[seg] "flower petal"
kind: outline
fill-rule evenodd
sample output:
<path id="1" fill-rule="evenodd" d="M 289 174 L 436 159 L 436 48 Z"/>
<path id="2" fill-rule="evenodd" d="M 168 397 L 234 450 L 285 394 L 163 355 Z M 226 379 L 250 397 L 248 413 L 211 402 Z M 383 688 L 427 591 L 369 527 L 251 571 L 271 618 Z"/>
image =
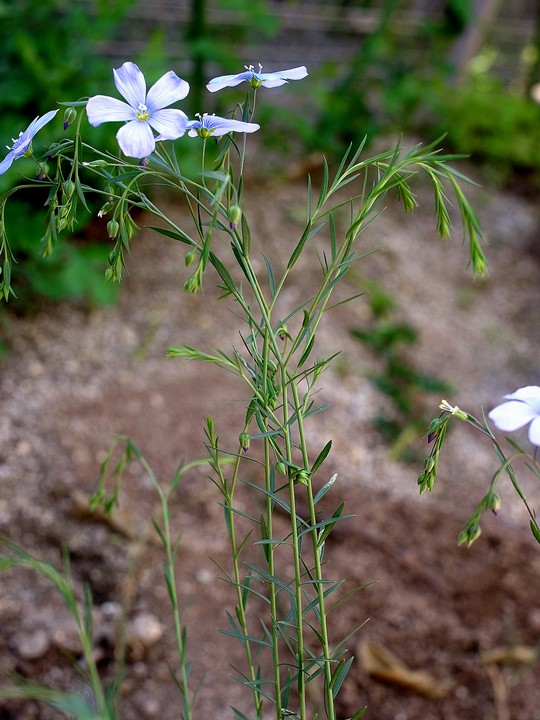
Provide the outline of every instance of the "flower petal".
<path id="1" fill-rule="evenodd" d="M 189 84 L 177 76 L 174 72 L 170 71 L 161 77 L 149 90 L 146 99 L 146 105 L 151 115 L 156 111 L 166 107 L 186 97 L 189 92 Z"/>
<path id="2" fill-rule="evenodd" d="M 23 136 L 28 136 L 32 139 L 42 127 L 55 117 L 59 109 L 53 110 L 46 113 L 43 116 L 35 118 L 24 133 L 23 132 Z"/>
<path id="3" fill-rule="evenodd" d="M 540 387 L 536 386 L 525 386 L 527 387 L 520 388 L 513 393 L 503 396 L 507 399 L 511 399 L 520 400 L 528 404 L 535 409 L 536 413 L 540 415 Z"/>
<path id="4" fill-rule="evenodd" d="M 250 123 L 209 115 L 207 116 L 203 116 L 202 126 L 210 130 L 213 137 L 221 136 L 230 132 L 241 132 L 250 133 L 254 132 L 261 127 L 255 123 Z"/>
<path id="5" fill-rule="evenodd" d="M 537 446 L 540 446 L 540 417 L 536 417 L 532 422 L 529 428 L 529 439 L 531 443 Z"/>
<path id="6" fill-rule="evenodd" d="M 253 72 L 249 71 L 235 75 L 226 75 L 217 77 L 209 81 L 206 87 L 211 92 L 215 92 L 226 87 L 232 87 L 237 85 L 246 80 L 250 81 L 254 74 Z"/>
<path id="7" fill-rule="evenodd" d="M 287 83 L 288 82 L 286 79 L 278 78 L 273 78 L 271 77 L 266 79 L 261 82 L 261 85 L 268 88 L 277 87 Z"/>
<path id="8" fill-rule="evenodd" d="M 152 126 L 160 135 L 159 140 L 163 139 L 174 140 L 184 135 L 188 120 L 186 114 L 177 109 L 165 109 L 159 110 L 152 113 L 148 120 L 148 124 Z"/>
<path id="9" fill-rule="evenodd" d="M 0 174 L 2 174 L 6 172 L 11 166 L 15 157 L 15 153 L 11 150 L 0 164 Z"/>
<path id="10" fill-rule="evenodd" d="M 146 103 L 146 82 L 143 74 L 136 64 L 130 62 L 126 62 L 118 69 L 113 69 L 114 80 L 117 88 L 120 93 L 128 102 L 132 108 L 137 109 L 139 105 Z"/>
<path id="11" fill-rule="evenodd" d="M 148 123 L 143 121 L 132 120 L 132 121 L 121 127 L 116 136 L 117 140 L 122 151 L 127 156 L 141 159 L 149 156 L 155 150 L 155 142 L 153 134 Z"/>
<path id="12" fill-rule="evenodd" d="M 88 119 L 91 125 L 95 127 L 105 122 L 116 121 L 130 121 L 136 119 L 136 111 L 128 104 L 120 100 L 107 96 L 99 95 L 90 98 L 87 103 L 86 108 Z"/>
<path id="13" fill-rule="evenodd" d="M 288 80 L 297 80 L 302 79 L 308 75 L 307 70 L 305 66 L 301 66 L 287 70 L 270 73 L 263 73 L 258 76 L 262 79 L 267 79 L 278 78 Z"/>
<path id="14" fill-rule="evenodd" d="M 513 431 L 522 427 L 538 416 L 531 406 L 523 402 L 516 400 L 512 400 L 495 407 L 488 416 L 498 429 L 505 431 Z"/>

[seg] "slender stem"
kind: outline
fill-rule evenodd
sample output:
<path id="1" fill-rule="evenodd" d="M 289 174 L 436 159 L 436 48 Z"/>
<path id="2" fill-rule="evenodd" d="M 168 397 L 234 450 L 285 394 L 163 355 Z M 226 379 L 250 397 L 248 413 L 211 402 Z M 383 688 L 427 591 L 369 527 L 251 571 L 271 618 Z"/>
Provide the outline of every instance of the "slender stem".
<path id="1" fill-rule="evenodd" d="M 305 658 L 303 626 L 303 609 L 301 561 L 301 554 L 299 542 L 296 509 L 295 484 L 294 478 L 289 476 L 289 497 L 291 532 L 295 587 L 296 634 L 297 640 L 296 658 L 298 675 L 297 684 L 300 708 L 299 713 L 300 720 L 306 720 L 306 697 Z M 281 376 L 283 399 L 283 422 L 286 457 L 288 461 L 292 463 L 292 445 L 289 428 L 289 412 L 287 392 L 288 380 L 285 364 L 281 364 Z"/>
<path id="2" fill-rule="evenodd" d="M 331 688 L 332 672 L 326 613 L 321 557 L 317 533 L 315 527 L 317 523 L 311 475 L 307 477 L 307 493 L 309 509 L 309 520 L 312 528 L 311 533 L 315 570 L 316 588 L 320 620 L 320 632 L 325 680 L 326 705 L 328 720 L 334 720 L 335 716 L 334 701 Z M 291 386 L 297 418 L 299 435 L 299 443 L 303 458 L 304 466 L 308 470 L 309 464 L 307 446 L 304 429 L 304 403 L 300 402 L 296 382 L 290 382 Z"/>
<path id="3" fill-rule="evenodd" d="M 280 668 L 279 637 L 277 630 L 278 613 L 276 585 L 270 582 L 269 590 L 272 642 L 272 651 L 274 682 L 274 692 L 276 720 L 282 720 Z M 264 443 L 264 457 L 266 500 L 266 522 L 267 536 L 264 540 L 272 540 L 274 536 L 273 529 L 273 513 L 274 507 L 273 494 L 275 490 L 272 481 L 271 454 L 271 445 L 269 439 L 265 436 Z M 269 336 L 271 329 L 266 325 L 263 346 L 262 389 L 263 397 L 268 397 L 268 389 L 267 385 L 268 375 L 269 345 Z M 268 542 L 265 547 L 269 574 L 273 577 L 275 572 L 275 564 L 274 559 L 275 547 L 273 542 Z M 265 418 L 265 430 L 268 430 L 268 424 Z"/>

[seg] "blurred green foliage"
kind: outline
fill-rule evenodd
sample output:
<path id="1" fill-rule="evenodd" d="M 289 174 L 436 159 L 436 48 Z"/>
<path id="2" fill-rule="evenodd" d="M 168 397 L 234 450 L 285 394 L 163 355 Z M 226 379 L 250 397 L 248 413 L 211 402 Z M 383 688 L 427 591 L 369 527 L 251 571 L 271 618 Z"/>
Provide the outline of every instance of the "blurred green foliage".
<path id="1" fill-rule="evenodd" d="M 448 135 L 446 141 L 454 150 L 468 155 L 483 168 L 485 174 L 493 184 L 502 184 L 520 175 L 533 187 L 540 188 L 540 106 L 529 97 L 509 90 L 500 79 L 489 74 L 472 77 L 449 93 L 447 89 L 434 89 L 431 100 L 432 115 L 430 125 L 432 132 Z"/>
<path id="2" fill-rule="evenodd" d="M 513 68 L 498 66 L 498 51 L 486 42 L 459 77 L 454 62 L 454 48 L 457 41 L 473 22 L 473 4 L 471 0 L 447 0 L 442 14 L 438 16 L 428 9 L 418 24 L 407 33 L 400 25 L 404 4 L 398 0 L 385 0 L 380 6 L 377 24 L 372 32 L 360 41 L 351 63 L 325 62 L 319 71 L 312 99 L 314 123 L 299 123 L 295 111 L 280 113 L 281 130 L 275 129 L 274 138 L 287 137 L 285 126 L 292 127 L 308 150 L 320 150 L 338 157 L 349 143 L 356 145 L 367 136 L 369 143 L 380 134 L 417 133 L 429 142 L 445 134 L 444 144 L 452 151 L 467 154 L 484 169 L 487 179 L 495 184 L 505 182 L 526 170 L 525 181 L 540 185 L 540 105 L 532 99 L 526 85 L 532 64 L 538 61 L 539 48 L 531 44 L 514 50 L 521 58 Z M 359 0 L 355 5 L 372 6 L 370 0 Z"/>
<path id="3" fill-rule="evenodd" d="M 4 145 L 26 128 L 35 117 L 57 107 L 59 101 L 73 100 L 93 94 L 111 83 L 110 61 L 99 56 L 97 44 L 112 36 L 118 24 L 126 15 L 134 0 L 95 1 L 90 4 L 74 3 L 66 0 L 11 0 L 0 4 L 0 139 Z M 92 236 L 73 242 L 66 238 L 60 240 L 58 250 L 52 257 L 39 257 L 40 240 L 45 230 L 45 215 L 42 211 L 45 198 L 16 195 L 8 200 L 6 223 L 11 246 L 18 262 L 17 271 L 23 279 L 18 296 L 12 303 L 17 310 L 33 307 L 42 296 L 55 300 L 74 297 L 86 303 L 110 301 L 115 293 L 111 288 L 104 288 L 103 274 L 107 263 L 108 247 L 102 242 L 96 242 Z M 17 161 L 16 169 L 0 177 L 0 192 L 6 191 L 28 172 L 35 173 L 35 164 L 30 160 Z M 63 110 L 56 119 L 42 130 L 34 143 L 37 154 L 59 135 Z M 115 129 L 105 126 L 95 131 L 102 147 L 113 147 Z M 87 216 L 81 219 L 81 227 L 88 220 Z"/>
<path id="4" fill-rule="evenodd" d="M 424 433 L 427 425 L 427 415 L 423 406 L 427 394 L 451 394 L 454 389 L 452 385 L 418 369 L 410 357 L 410 351 L 419 340 L 417 329 L 395 317 L 398 312 L 395 299 L 381 288 L 375 281 L 368 283 L 369 302 L 372 318 L 368 327 L 352 329 L 351 334 L 373 352 L 378 362 L 378 369 L 368 372 L 368 379 L 389 401 L 389 410 L 378 414 L 373 420 L 373 424 L 389 444 L 392 456 L 403 461 L 416 461 L 420 455 L 414 444 Z"/>

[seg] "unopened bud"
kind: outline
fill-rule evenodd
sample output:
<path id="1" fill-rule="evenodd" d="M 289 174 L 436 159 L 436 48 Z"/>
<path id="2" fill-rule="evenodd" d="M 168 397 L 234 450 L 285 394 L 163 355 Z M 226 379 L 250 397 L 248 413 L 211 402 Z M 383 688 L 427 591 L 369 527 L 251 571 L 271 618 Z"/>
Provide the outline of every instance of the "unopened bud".
<path id="1" fill-rule="evenodd" d="M 47 162 L 43 162 L 38 164 L 37 168 L 36 179 L 41 181 L 46 179 L 48 175 L 49 168 Z"/>
<path id="2" fill-rule="evenodd" d="M 93 161 L 87 162 L 83 162 L 82 165 L 87 167 L 96 168 L 104 167 L 108 166 L 108 162 L 104 159 L 98 159 Z"/>
<path id="3" fill-rule="evenodd" d="M 74 122 L 77 117 L 77 111 L 72 107 L 68 107 L 65 111 L 64 115 L 64 119 L 63 126 L 64 131 Z"/>
<path id="4" fill-rule="evenodd" d="M 196 259 L 197 255 L 196 251 L 194 250 L 190 250 L 192 251 L 187 252 L 184 258 L 184 260 L 186 267 L 190 266 Z"/>
<path id="5" fill-rule="evenodd" d="M 240 445 L 244 453 L 249 449 L 250 445 L 250 437 L 248 433 L 246 432 L 242 432 L 239 437 L 239 439 Z"/>
<path id="6" fill-rule="evenodd" d="M 119 224 L 113 217 L 107 224 L 107 232 L 110 239 L 114 238 L 117 236 L 119 229 Z"/>
<path id="7" fill-rule="evenodd" d="M 430 456 L 425 459 L 424 466 L 425 471 L 428 473 L 432 472 L 435 467 L 436 462 L 432 455 Z"/>
<path id="8" fill-rule="evenodd" d="M 494 515 L 497 515 L 501 508 L 501 499 L 499 495 L 494 492 L 490 492 L 486 497 L 486 509 L 491 510 Z"/>
<path id="9" fill-rule="evenodd" d="M 75 184 L 72 180 L 68 180 L 63 183 L 62 189 L 63 187 L 63 193 L 66 199 L 70 199 L 75 191 Z"/>
<path id="10" fill-rule="evenodd" d="M 235 204 L 230 207 L 228 211 L 228 216 L 230 228 L 233 229 L 236 227 L 242 216 L 242 211 L 239 205 Z"/>

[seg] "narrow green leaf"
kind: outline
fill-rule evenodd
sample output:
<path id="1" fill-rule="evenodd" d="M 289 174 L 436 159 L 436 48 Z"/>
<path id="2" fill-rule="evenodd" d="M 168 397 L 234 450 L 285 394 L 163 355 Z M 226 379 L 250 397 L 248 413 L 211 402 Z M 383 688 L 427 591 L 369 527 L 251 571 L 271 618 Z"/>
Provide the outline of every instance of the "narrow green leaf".
<path id="1" fill-rule="evenodd" d="M 314 501 L 315 506 L 323 496 L 331 489 L 337 478 L 337 473 L 335 473 L 330 479 L 318 492 L 315 496 Z"/>
<path id="2" fill-rule="evenodd" d="M 317 545 L 320 547 L 326 540 L 335 525 L 339 520 L 339 519 L 344 520 L 345 518 L 351 516 L 344 516 L 340 518 L 341 515 L 345 506 L 344 501 L 337 509 L 333 514 L 331 519 L 326 522 L 324 528 L 320 534 L 317 541 Z"/>
<path id="3" fill-rule="evenodd" d="M 321 222 L 314 227 L 310 224 L 306 225 L 306 227 L 287 264 L 287 269 L 290 270 L 294 266 L 306 243 L 324 226 L 325 222 Z"/>
<path id="4" fill-rule="evenodd" d="M 531 518 L 530 523 L 531 532 L 538 543 L 540 543 L 540 531 L 538 526 L 536 522 L 534 522 Z"/>
<path id="5" fill-rule="evenodd" d="M 275 279 L 274 276 L 270 261 L 264 253 L 261 253 L 266 266 L 267 273 L 270 291 L 271 296 L 272 300 L 275 297 L 276 289 Z"/>
<path id="6" fill-rule="evenodd" d="M 314 474 L 322 464 L 328 455 L 331 449 L 332 445 L 331 439 L 324 447 L 319 454 L 319 455 L 313 464 L 311 469 L 311 473 Z"/>
<path id="7" fill-rule="evenodd" d="M 340 660 L 336 669 L 332 676 L 330 684 L 330 688 L 332 693 L 332 697 L 335 699 L 346 677 L 354 659 L 354 657 L 350 657 L 347 661 Z"/>
<path id="8" fill-rule="evenodd" d="M 169 230 L 165 228 L 154 226 L 147 226 L 152 230 L 158 233 L 175 240 L 194 246 L 196 245 L 192 238 L 180 229 L 175 231 Z"/>
<path id="9" fill-rule="evenodd" d="M 308 358 L 313 348 L 315 340 L 315 335 L 312 335 L 307 344 L 303 352 L 302 353 L 297 365 L 298 368 L 304 364 Z"/>

